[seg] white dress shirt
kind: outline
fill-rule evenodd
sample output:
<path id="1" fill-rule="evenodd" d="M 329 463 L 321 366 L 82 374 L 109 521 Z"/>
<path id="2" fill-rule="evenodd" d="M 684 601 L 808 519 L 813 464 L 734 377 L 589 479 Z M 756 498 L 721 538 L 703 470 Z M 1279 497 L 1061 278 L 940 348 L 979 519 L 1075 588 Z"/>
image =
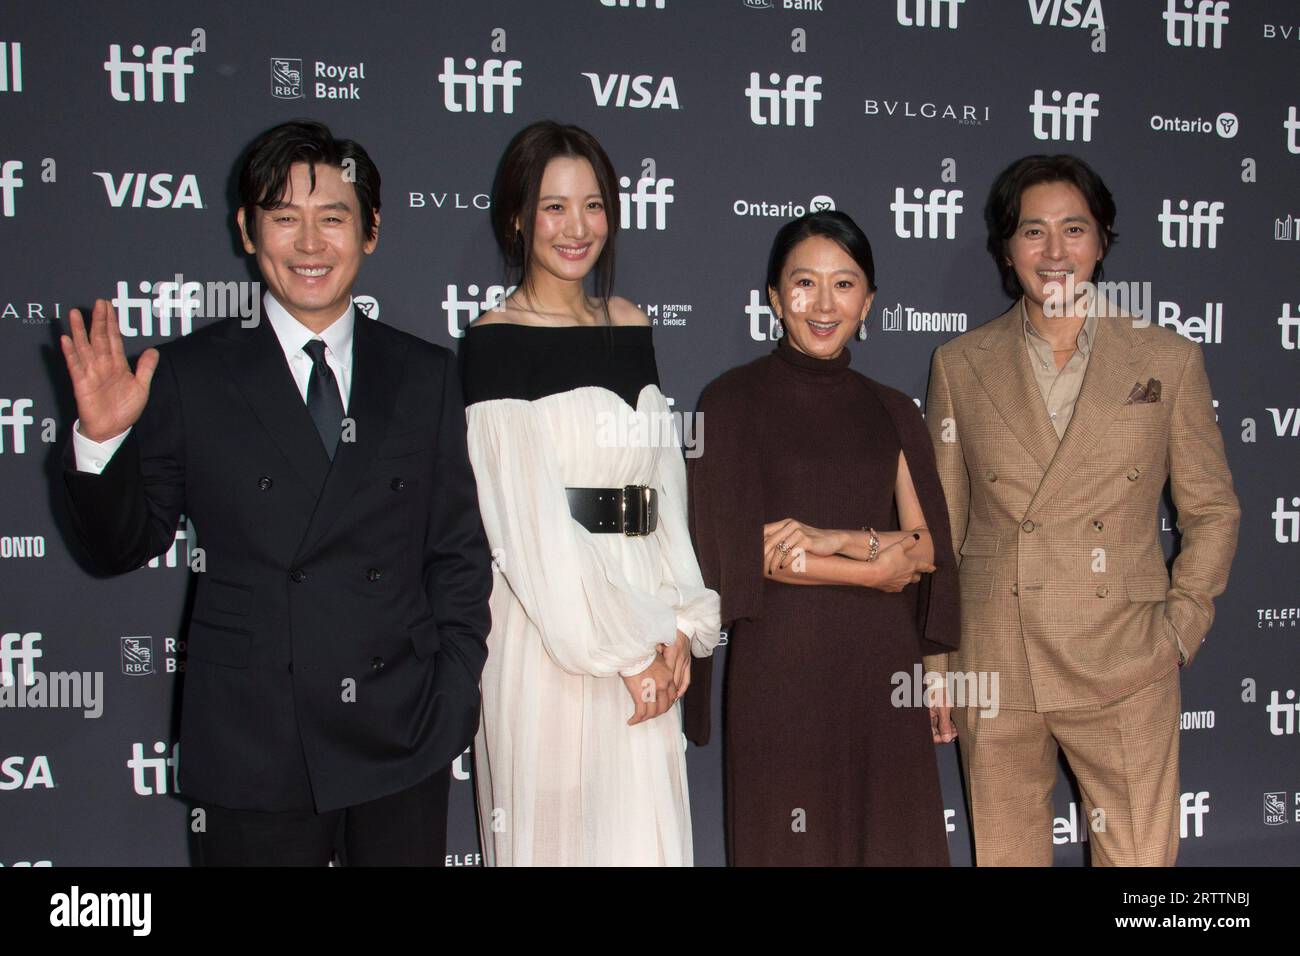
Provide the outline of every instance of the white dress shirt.
<path id="1" fill-rule="evenodd" d="M 263 298 L 264 311 L 278 340 L 300 395 L 304 402 L 314 362 L 302 348 L 309 340 L 322 339 L 326 346 L 325 358 L 336 379 L 345 412 L 348 406 L 350 394 L 355 309 L 351 301 L 343 314 L 318 335 L 289 314 L 268 291 Z M 76 467 L 79 472 L 101 473 L 129 433 L 130 429 L 102 442 L 94 442 L 80 433 L 78 420 L 74 424 L 73 439 Z"/>

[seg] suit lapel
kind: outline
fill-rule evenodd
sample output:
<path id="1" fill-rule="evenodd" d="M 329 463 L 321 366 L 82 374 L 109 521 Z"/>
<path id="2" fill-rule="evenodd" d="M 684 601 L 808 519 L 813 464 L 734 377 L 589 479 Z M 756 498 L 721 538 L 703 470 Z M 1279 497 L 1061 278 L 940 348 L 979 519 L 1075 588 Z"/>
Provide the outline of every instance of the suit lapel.
<path id="1" fill-rule="evenodd" d="M 1098 318 L 1096 343 L 1089 358 L 1087 369 L 1070 423 L 1043 480 L 1030 504 L 1029 512 L 1033 513 L 1051 499 L 1089 457 L 1105 434 L 1108 425 L 1122 407 L 1135 381 L 1140 378 L 1151 358 L 1150 347 L 1130 331 L 1127 318 Z"/>
<path id="2" fill-rule="evenodd" d="M 352 380 L 346 418 L 352 422 L 352 441 L 340 441 L 331 465 L 327 470 L 313 516 L 298 550 L 299 555 L 309 552 L 319 541 L 345 507 L 355 492 L 376 452 L 389 423 L 402 369 L 403 348 L 389 345 L 371 320 L 358 311 L 353 335 Z M 308 424 L 308 430 L 322 459 L 329 463 L 303 403 L 299 398 L 298 404 Z"/>
<path id="3" fill-rule="evenodd" d="M 319 496 L 330 467 L 330 461 L 321 443 L 313 422 L 286 363 L 284 353 L 269 321 L 262 321 L 250 329 L 232 322 L 224 341 L 234 346 L 220 351 L 230 374 L 259 421 L 285 456 L 290 466 L 307 487 L 314 498 Z"/>
<path id="4" fill-rule="evenodd" d="M 1058 440 L 1045 408 L 1031 367 L 1027 349 L 1024 342 L 1020 306 L 1018 301 L 1012 309 L 992 322 L 978 349 L 967 352 L 973 370 L 1009 429 L 1046 473 L 1057 450 Z"/>

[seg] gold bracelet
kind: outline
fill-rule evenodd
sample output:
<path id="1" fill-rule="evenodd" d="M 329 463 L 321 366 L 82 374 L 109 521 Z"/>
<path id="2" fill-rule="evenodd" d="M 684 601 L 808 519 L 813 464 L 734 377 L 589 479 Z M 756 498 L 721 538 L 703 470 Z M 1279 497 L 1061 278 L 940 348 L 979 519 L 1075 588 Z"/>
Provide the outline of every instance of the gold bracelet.
<path id="1" fill-rule="evenodd" d="M 871 562 L 877 559 L 879 551 L 880 540 L 874 528 L 863 526 L 860 530 L 870 533 L 869 544 L 869 552 L 866 561 Z"/>

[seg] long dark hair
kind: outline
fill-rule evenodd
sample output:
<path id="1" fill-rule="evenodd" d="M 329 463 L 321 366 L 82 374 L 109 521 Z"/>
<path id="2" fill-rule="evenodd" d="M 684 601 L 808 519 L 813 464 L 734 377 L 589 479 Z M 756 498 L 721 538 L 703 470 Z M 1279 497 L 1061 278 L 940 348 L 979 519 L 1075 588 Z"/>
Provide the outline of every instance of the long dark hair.
<path id="1" fill-rule="evenodd" d="M 987 248 L 998 268 L 1004 290 L 1012 299 L 1017 299 L 1025 293 L 1013 266 L 1007 262 L 1006 246 L 1019 224 L 1021 197 L 1026 189 L 1034 185 L 1062 182 L 1076 187 L 1086 200 L 1090 213 L 1102 231 L 1103 259 L 1119 236 L 1113 229 L 1116 216 L 1116 206 L 1112 195 L 1099 175 L 1081 159 L 1070 154 L 1040 155 L 1027 156 L 1015 161 L 998 176 L 991 190 L 984 212 L 987 234 Z M 1094 268 L 1091 281 L 1096 282 L 1104 278 L 1103 262 L 1099 261 Z"/>
<path id="2" fill-rule="evenodd" d="M 837 243 L 862 269 L 870 292 L 876 292 L 874 261 L 870 244 L 866 236 L 853 219 L 841 210 L 812 212 L 786 223 L 778 230 L 769 254 L 767 270 L 767 287 L 779 290 L 781 273 L 792 250 L 805 239 L 816 236 L 826 237 Z"/>
<path id="3" fill-rule="evenodd" d="M 529 125 L 512 138 L 498 166 L 492 187 L 491 216 L 492 227 L 512 281 L 527 288 L 529 263 L 533 247 L 535 218 L 542 178 L 548 162 L 557 157 L 583 158 L 589 162 L 595 174 L 605 210 L 608 229 L 607 237 L 594 269 L 594 294 L 601 299 L 608 315 L 608 301 L 613 289 L 615 258 L 615 237 L 620 221 L 619 200 L 614 169 L 608 156 L 595 138 L 580 127 L 545 120 Z"/>

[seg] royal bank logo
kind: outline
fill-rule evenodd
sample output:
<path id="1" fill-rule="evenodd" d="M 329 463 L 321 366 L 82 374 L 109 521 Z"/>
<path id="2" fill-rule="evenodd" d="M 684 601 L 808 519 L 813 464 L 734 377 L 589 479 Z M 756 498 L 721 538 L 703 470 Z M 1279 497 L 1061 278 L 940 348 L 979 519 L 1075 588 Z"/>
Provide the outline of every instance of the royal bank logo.
<path id="1" fill-rule="evenodd" d="M 24 181 L 20 176 L 24 165 L 22 160 L 0 160 L 0 214 L 5 218 L 13 218 L 16 214 L 16 191 L 24 185 Z"/>
<path id="2" fill-rule="evenodd" d="M 1179 199 L 1175 213 L 1173 199 L 1163 199 L 1162 209 L 1157 218 L 1160 224 L 1162 244 L 1167 248 L 1217 248 L 1218 227 L 1224 224 L 1223 212 L 1226 203 L 1218 201 Z"/>
<path id="3" fill-rule="evenodd" d="M 822 77 L 813 75 L 789 74 L 783 82 L 781 75 L 774 72 L 768 75 L 769 86 L 763 86 L 759 72 L 751 72 L 749 83 L 745 90 L 750 106 L 750 120 L 756 126 L 795 126 L 801 124 L 805 127 L 813 127 L 815 122 L 815 104 L 823 98 L 818 88 L 822 82 Z"/>
<path id="4" fill-rule="evenodd" d="M 1281 825 L 1287 822 L 1287 812 L 1288 792 L 1273 792 L 1263 794 L 1264 824 L 1270 826 Z"/>
<path id="5" fill-rule="evenodd" d="M 22 47 L 21 42 L 0 41 L 0 93 L 18 93 L 23 92 Z"/>
<path id="6" fill-rule="evenodd" d="M 108 59 L 102 64 L 109 77 L 110 95 L 117 102 L 142 102 L 149 100 L 156 103 L 168 100 L 177 103 L 186 103 L 186 77 L 195 74 L 195 66 L 188 61 L 195 51 L 190 47 L 155 46 L 151 50 L 140 44 L 131 45 L 130 56 L 135 59 L 123 59 L 122 44 L 109 44 Z M 146 75 L 150 79 L 146 93 Z"/>
<path id="7" fill-rule="evenodd" d="M 472 283 L 464 286 L 465 297 L 461 296 L 460 286 L 453 284 L 446 285 L 446 297 L 441 303 L 446 319 L 448 334 L 455 338 L 463 337 L 466 328 L 483 312 L 497 308 L 515 290 L 517 286 L 488 285 L 481 288 L 478 284 Z"/>
<path id="8" fill-rule="evenodd" d="M 1104 15 L 1101 0 L 1028 0 L 1029 10 L 1032 23 L 1037 26 L 1046 25 L 1063 27 L 1101 30 L 1105 29 Z"/>
<path id="9" fill-rule="evenodd" d="M 1162 15 L 1166 23 L 1166 43 L 1175 47 L 1221 48 L 1223 29 L 1229 22 L 1228 12 L 1230 4 L 1225 0 L 1167 0 L 1166 8 Z"/>
<path id="10" fill-rule="evenodd" d="M 956 219 L 963 211 L 960 201 L 964 194 L 962 190 L 937 188 L 929 190 L 928 195 L 923 187 L 915 187 L 911 192 L 914 202 L 906 198 L 906 188 L 901 186 L 895 188 L 895 197 L 889 208 L 894 214 L 894 224 L 896 236 L 903 239 L 955 239 Z"/>
<path id="11" fill-rule="evenodd" d="M 864 115 L 883 118 L 936 120 L 950 122 L 964 126 L 979 126 L 990 120 L 991 107 L 987 105 L 930 101 L 919 102 L 869 98 L 864 101 Z"/>
<path id="12" fill-rule="evenodd" d="M 786 219 L 801 217 L 810 212 L 834 211 L 836 207 L 834 199 L 828 195 L 819 194 L 810 198 L 806 204 L 797 201 L 775 202 L 740 199 L 735 200 L 732 208 L 735 215 L 743 217 L 770 217 Z"/>
<path id="13" fill-rule="evenodd" d="M 1293 105 L 1288 107 L 1287 117 L 1282 124 L 1286 134 L 1287 151 L 1293 155 L 1300 155 L 1300 119 L 1297 115 L 1297 107 Z"/>
<path id="14" fill-rule="evenodd" d="M 746 8 L 760 10 L 780 9 L 788 11 L 801 12 L 824 12 L 824 0 L 741 0 Z"/>
<path id="15" fill-rule="evenodd" d="M 155 674 L 152 637 L 145 636 L 141 637 L 120 637 L 122 673 L 129 676 L 145 676 Z"/>
<path id="16" fill-rule="evenodd" d="M 497 58 L 485 59 L 480 66 L 476 58 L 468 57 L 463 60 L 464 73 L 457 71 L 455 58 L 448 56 L 443 59 L 443 70 L 437 77 L 443 88 L 445 109 L 452 113 L 469 112 L 493 113 L 498 111 L 509 114 L 514 112 L 514 92 L 522 86 L 522 62 L 516 59 L 504 60 Z"/>
<path id="17" fill-rule="evenodd" d="M 1289 214 L 1285 219 L 1275 219 L 1273 239 L 1280 241 L 1295 241 L 1300 240 L 1300 229 L 1297 228 L 1298 222 L 1297 218 Z"/>
<path id="18" fill-rule="evenodd" d="M 886 307 L 882 310 L 881 326 L 883 331 L 896 331 L 942 333 L 953 333 L 966 332 L 968 325 L 968 313 L 955 311 L 922 310 L 897 303 L 893 309 Z"/>
<path id="19" fill-rule="evenodd" d="M 653 109 L 666 108 L 677 111 L 680 107 L 673 76 L 655 77 L 651 75 L 609 74 L 585 73 L 581 74 L 590 81 L 595 102 L 598 107 L 611 107 L 639 109 Z"/>
<path id="20" fill-rule="evenodd" d="M 1050 95 L 1050 103 L 1044 100 L 1044 90 L 1035 88 L 1033 102 L 1027 107 L 1032 117 L 1032 130 L 1035 138 L 1041 140 L 1057 140 L 1090 142 L 1092 138 L 1092 121 L 1099 117 L 1100 94 L 1073 91 L 1066 94 L 1054 89 Z"/>
<path id="21" fill-rule="evenodd" d="M 966 0 L 897 0 L 897 21 L 900 25 L 939 28 L 958 29 L 959 9 Z"/>
<path id="22" fill-rule="evenodd" d="M 272 95 L 276 98 L 290 100 L 304 99 L 302 62 L 300 58 L 292 58 L 272 57 L 271 62 L 271 81 Z"/>
<path id="23" fill-rule="evenodd" d="M 1215 134 L 1224 139 L 1236 138 L 1240 126 L 1237 116 L 1231 112 L 1220 112 L 1215 119 L 1171 117 L 1155 114 L 1150 117 L 1149 126 L 1154 132 L 1187 133 L 1208 135 Z"/>
<path id="24" fill-rule="evenodd" d="M 183 174 L 130 172 L 120 174 L 104 171 L 92 173 L 101 179 L 110 205 L 115 208 L 182 209 L 188 207 L 194 209 L 204 208 L 196 175 L 192 173 Z"/>

